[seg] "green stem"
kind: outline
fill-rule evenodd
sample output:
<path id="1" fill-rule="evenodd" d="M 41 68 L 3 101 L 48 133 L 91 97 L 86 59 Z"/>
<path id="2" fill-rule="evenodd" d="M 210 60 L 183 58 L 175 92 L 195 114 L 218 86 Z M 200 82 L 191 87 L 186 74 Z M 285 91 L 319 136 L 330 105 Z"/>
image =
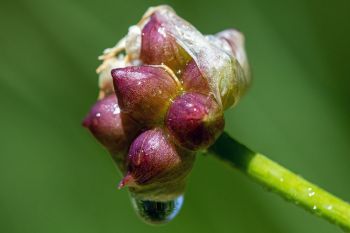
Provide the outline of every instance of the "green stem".
<path id="1" fill-rule="evenodd" d="M 208 152 L 227 162 L 240 170 L 261 184 L 265 187 L 274 191 L 286 199 L 298 205 L 303 207 L 310 212 L 327 220 L 341 227 L 346 231 L 350 231 L 350 205 L 346 202 L 336 197 L 299 176 L 259 153 L 254 152 L 236 141 L 226 133 L 223 133 L 212 147 L 209 148 Z"/>

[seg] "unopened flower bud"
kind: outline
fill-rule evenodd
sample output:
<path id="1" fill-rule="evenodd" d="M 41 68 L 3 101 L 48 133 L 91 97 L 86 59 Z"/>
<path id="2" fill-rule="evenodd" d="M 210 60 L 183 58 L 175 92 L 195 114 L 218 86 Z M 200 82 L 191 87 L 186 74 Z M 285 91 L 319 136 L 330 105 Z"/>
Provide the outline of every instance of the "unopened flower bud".
<path id="1" fill-rule="evenodd" d="M 133 193 L 141 192 L 145 193 L 147 189 L 152 191 L 154 196 L 160 195 L 164 197 L 168 195 L 175 197 L 182 193 L 184 187 L 183 182 L 192 167 L 195 158 L 193 154 L 177 147 L 170 140 L 169 136 L 160 128 L 157 128 L 145 131 L 136 138 L 130 146 L 127 162 L 127 174 L 121 182 L 119 187 L 128 186 L 132 188 Z"/>
<path id="2" fill-rule="evenodd" d="M 112 48 L 106 49 L 100 59 L 104 61 L 97 71 L 100 75 L 100 96 L 98 101 L 84 121 L 84 126 L 90 129 L 94 136 L 113 154 L 121 154 L 116 159 L 124 176 L 118 187 L 128 186 L 136 210 L 145 221 L 153 223 L 163 223 L 172 219 L 178 212 L 181 207 L 185 184 L 185 179 L 193 165 L 196 151 L 207 148 L 213 144 L 224 128 L 223 111 L 236 104 L 244 93 L 250 83 L 249 67 L 244 48 L 244 38 L 237 30 L 227 30 L 214 35 L 204 35 L 188 22 L 176 15 L 175 11 L 168 6 L 157 6 L 149 9 L 137 24 L 129 28 L 129 33 Z M 106 97 L 114 91 L 117 97 L 112 96 Z"/>
<path id="3" fill-rule="evenodd" d="M 209 147 L 221 133 L 224 127 L 224 123 L 223 112 L 219 105 L 210 96 L 206 96 L 198 93 L 187 93 L 176 98 L 169 109 L 166 119 L 166 125 L 171 135 L 173 135 L 179 144 L 184 147 L 193 150 L 203 149 Z"/>
<path id="4" fill-rule="evenodd" d="M 143 28 L 142 33 L 141 52 L 140 57 L 142 61 L 146 64 L 151 64 L 158 65 L 163 64 L 169 67 L 175 72 L 181 71 L 185 65 L 191 58 L 187 52 L 179 45 L 174 37 L 169 32 L 170 28 L 166 21 L 168 19 L 163 15 L 156 11 L 151 16 L 147 24 Z"/>
<path id="5" fill-rule="evenodd" d="M 112 74 L 116 93 L 118 97 L 120 106 L 123 111 L 128 113 L 138 122 L 144 124 L 151 125 L 162 122 L 168 106 L 172 98 L 176 96 L 179 90 L 180 85 L 175 77 L 170 74 L 161 66 L 134 66 L 130 67 L 120 68 L 112 70 Z"/>
<path id="6" fill-rule="evenodd" d="M 136 135 L 139 130 L 138 124 L 127 114 L 121 112 L 115 95 L 110 95 L 103 99 L 99 100 L 91 109 L 85 118 L 83 122 L 83 126 L 89 129 L 95 138 L 117 159 L 116 157 L 120 158 L 124 154 L 125 154 L 131 142 Z"/>

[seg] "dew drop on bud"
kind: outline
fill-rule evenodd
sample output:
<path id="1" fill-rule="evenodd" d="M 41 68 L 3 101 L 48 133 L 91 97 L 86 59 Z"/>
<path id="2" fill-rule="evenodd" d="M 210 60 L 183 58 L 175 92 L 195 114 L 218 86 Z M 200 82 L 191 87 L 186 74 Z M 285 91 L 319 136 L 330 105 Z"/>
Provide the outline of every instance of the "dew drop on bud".
<path id="1" fill-rule="evenodd" d="M 182 206 L 184 199 L 183 195 L 181 195 L 174 200 L 164 201 L 159 201 L 143 200 L 136 198 L 131 197 L 132 204 L 136 212 L 140 217 L 144 221 L 149 224 L 156 225 L 168 223 L 170 221 L 178 214 Z"/>

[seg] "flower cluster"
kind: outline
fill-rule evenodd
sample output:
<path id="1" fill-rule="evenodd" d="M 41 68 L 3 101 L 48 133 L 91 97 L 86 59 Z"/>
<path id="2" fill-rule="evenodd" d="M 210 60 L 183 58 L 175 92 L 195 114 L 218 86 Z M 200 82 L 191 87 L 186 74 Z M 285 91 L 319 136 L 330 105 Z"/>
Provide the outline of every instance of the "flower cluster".
<path id="1" fill-rule="evenodd" d="M 215 35 L 203 35 L 190 24 L 181 18 L 169 6 L 160 6 L 149 9 L 138 24 L 130 27 L 128 34 L 111 49 L 107 49 L 101 57 L 104 63 L 98 68 L 100 93 L 99 99 L 85 119 L 83 123 L 92 133 L 110 152 L 124 175 L 119 187 L 128 186 L 133 195 L 144 200 L 166 201 L 174 199 L 184 192 L 185 180 L 193 165 L 196 151 L 204 150 L 213 144 L 224 128 L 224 110 L 236 104 L 247 88 L 250 82 L 249 68 L 244 48 L 244 39 L 241 33 L 233 29 L 226 30 Z"/>

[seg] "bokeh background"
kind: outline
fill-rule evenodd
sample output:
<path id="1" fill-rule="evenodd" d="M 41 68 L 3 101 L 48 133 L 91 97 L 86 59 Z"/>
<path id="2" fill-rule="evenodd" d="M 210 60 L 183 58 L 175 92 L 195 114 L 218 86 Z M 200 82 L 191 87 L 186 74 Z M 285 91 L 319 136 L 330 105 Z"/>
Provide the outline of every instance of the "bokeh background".
<path id="1" fill-rule="evenodd" d="M 350 201 L 350 80 L 349 73 L 350 9 L 348 0 L 321 1 L 317 0 L 264 1 L 256 0 L 174 1 L 103 0 L 97 1 L 73 0 L 0 0 L 0 233 L 82 233 L 187 232 L 294 233 L 333 233 L 341 230 L 268 192 L 238 172 L 212 157 L 199 157 L 189 180 L 184 206 L 179 216 L 171 223 L 162 227 L 153 227 L 146 225 L 137 218 L 131 206 L 126 190 L 118 191 L 116 186 L 120 178 L 108 154 L 81 125 L 81 121 L 97 97 L 97 78 L 95 70 L 99 63 L 96 58 L 104 48 L 113 46 L 118 39 L 126 33 L 129 26 L 137 22 L 148 6 L 166 3 L 175 8 L 179 15 L 190 21 L 204 33 L 214 33 L 229 27 L 237 28 L 246 34 L 248 52 L 254 77 L 253 86 L 237 107 L 226 112 L 227 130 L 239 140 L 344 199 Z"/>

